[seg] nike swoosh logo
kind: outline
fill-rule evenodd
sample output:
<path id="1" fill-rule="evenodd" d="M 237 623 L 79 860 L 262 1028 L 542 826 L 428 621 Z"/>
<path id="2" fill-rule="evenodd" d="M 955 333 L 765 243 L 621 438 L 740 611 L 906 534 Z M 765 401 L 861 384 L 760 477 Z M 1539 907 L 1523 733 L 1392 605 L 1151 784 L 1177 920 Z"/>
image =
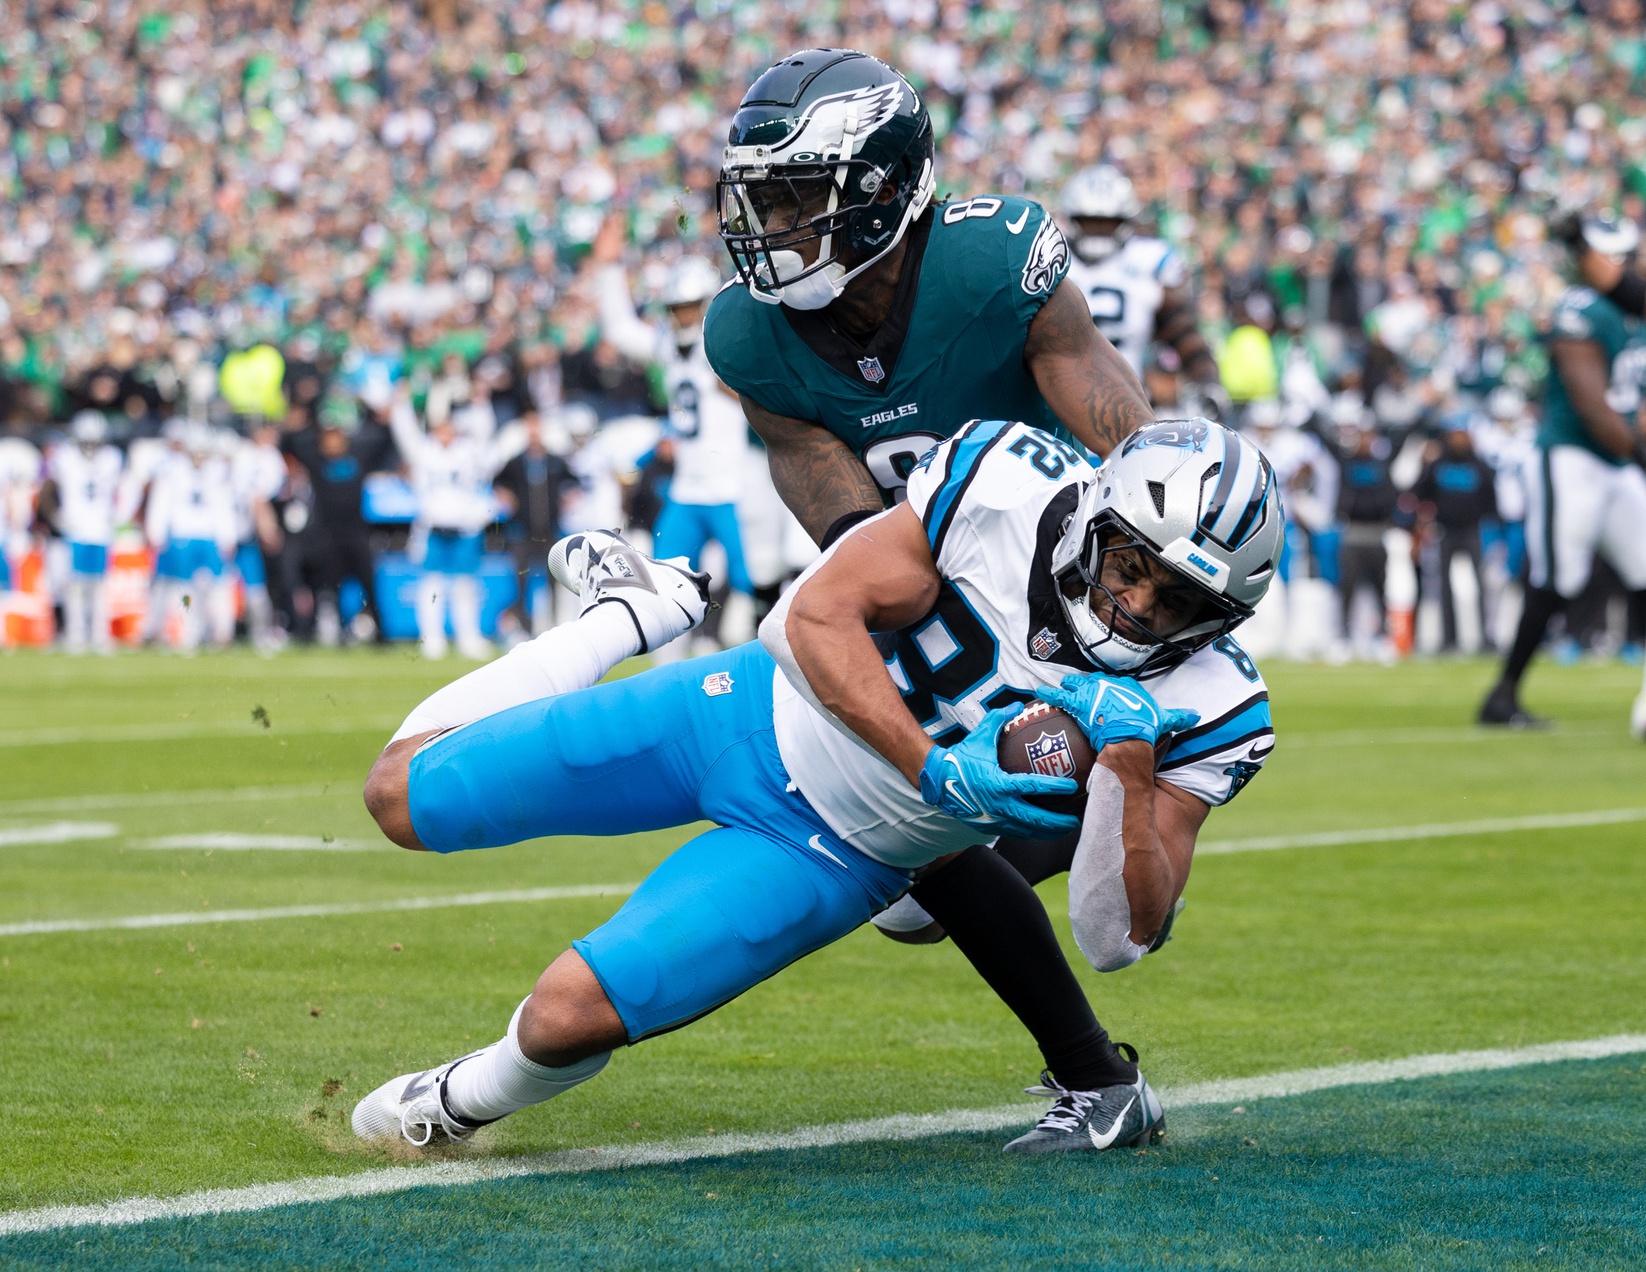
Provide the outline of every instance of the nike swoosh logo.
<path id="1" fill-rule="evenodd" d="M 1112 1146 L 1118 1137 L 1124 1125 L 1126 1117 L 1131 1107 L 1136 1103 L 1135 1094 L 1120 1112 L 1111 1125 L 1108 1132 L 1101 1136 L 1088 1124 L 1088 1134 L 1095 1148 L 1102 1150 Z"/>
<path id="2" fill-rule="evenodd" d="M 956 779 L 946 779 L 945 788 L 952 799 L 963 808 L 974 814 L 979 812 L 975 804 L 965 793 Z"/>
<path id="3" fill-rule="evenodd" d="M 824 846 L 820 835 L 814 834 L 807 842 L 809 847 L 833 861 L 843 869 L 849 870 L 848 866 L 837 856 Z"/>
<path id="4" fill-rule="evenodd" d="M 1017 235 L 1021 233 L 1025 225 L 1029 215 L 1029 210 L 1026 206 L 1015 222 L 1011 221 L 1007 221 L 1005 225 L 1010 234 Z"/>

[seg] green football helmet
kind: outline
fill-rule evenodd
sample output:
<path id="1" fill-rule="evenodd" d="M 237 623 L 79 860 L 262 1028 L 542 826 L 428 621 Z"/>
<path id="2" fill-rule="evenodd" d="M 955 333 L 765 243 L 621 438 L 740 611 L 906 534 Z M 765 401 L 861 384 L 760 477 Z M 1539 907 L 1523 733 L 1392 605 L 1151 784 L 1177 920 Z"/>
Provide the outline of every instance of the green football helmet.
<path id="1" fill-rule="evenodd" d="M 931 200 L 935 186 L 933 132 L 927 109 L 909 83 L 888 65 L 863 53 L 844 49 L 807 49 L 782 60 L 761 75 L 744 96 L 731 124 L 717 188 L 721 234 L 741 279 L 757 299 L 801 309 L 820 309 L 839 296 L 848 282 L 892 250 Z M 799 248 L 817 241 L 817 258 L 807 265 Z M 858 260 L 849 271 L 838 257 L 847 248 Z"/>

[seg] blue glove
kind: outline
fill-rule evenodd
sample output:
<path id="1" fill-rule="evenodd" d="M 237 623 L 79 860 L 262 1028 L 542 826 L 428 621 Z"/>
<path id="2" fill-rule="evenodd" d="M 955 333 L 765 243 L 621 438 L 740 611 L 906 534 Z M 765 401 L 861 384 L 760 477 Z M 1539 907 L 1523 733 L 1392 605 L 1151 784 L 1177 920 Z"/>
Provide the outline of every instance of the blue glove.
<path id="1" fill-rule="evenodd" d="M 1094 673 L 1089 675 L 1072 674 L 1064 677 L 1059 688 L 1043 686 L 1036 690 L 1040 700 L 1067 713 L 1075 719 L 1097 751 L 1114 742 L 1141 740 L 1153 746 L 1164 736 L 1192 728 L 1200 718 L 1198 713 L 1185 710 L 1162 711 L 1147 690 L 1137 680 Z"/>
<path id="2" fill-rule="evenodd" d="M 920 789 L 923 800 L 955 818 L 990 835 L 1003 835 L 1021 838 L 1055 838 L 1073 833 L 1081 824 L 1076 816 L 1051 812 L 1027 801 L 1030 795 L 1071 795 L 1079 789 L 1075 780 L 1032 774 L 1010 774 L 999 765 L 998 736 L 1003 727 L 1022 711 L 1021 704 L 994 709 L 955 748 L 933 747 L 920 771 Z"/>

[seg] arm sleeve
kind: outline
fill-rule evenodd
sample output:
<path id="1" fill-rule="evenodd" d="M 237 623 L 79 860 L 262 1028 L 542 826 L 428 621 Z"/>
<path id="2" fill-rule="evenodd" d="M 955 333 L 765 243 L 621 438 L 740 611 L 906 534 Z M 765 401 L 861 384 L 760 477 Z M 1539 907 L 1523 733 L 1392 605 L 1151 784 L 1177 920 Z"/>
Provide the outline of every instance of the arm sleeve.
<path id="1" fill-rule="evenodd" d="M 602 337 L 632 361 L 646 363 L 656 360 L 658 339 L 656 331 L 636 314 L 625 272 L 621 265 L 610 265 L 599 269 L 595 278 Z"/>

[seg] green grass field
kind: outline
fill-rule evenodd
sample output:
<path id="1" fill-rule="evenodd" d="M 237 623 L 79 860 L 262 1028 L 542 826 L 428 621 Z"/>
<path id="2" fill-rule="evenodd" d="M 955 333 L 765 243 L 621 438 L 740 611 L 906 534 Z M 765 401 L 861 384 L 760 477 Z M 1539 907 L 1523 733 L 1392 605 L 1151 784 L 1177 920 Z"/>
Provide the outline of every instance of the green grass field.
<path id="1" fill-rule="evenodd" d="M 461 667 L 363 653 L 82 660 L 23 654 L 0 658 L 0 1074 L 8 1099 L 0 1145 L 0 1233 L 6 1211 L 356 1173 L 420 1160 L 417 1153 L 362 1150 L 346 1127 L 353 1101 L 383 1079 L 493 1041 L 540 969 L 687 834 L 548 841 L 442 859 L 380 846 L 357 793 L 371 758 L 411 705 Z M 0 1237 L 0 1264 L 438 1266 L 452 1264 L 861 1266 L 974 1262 L 1136 1266 L 1632 1267 L 1646 1263 L 1646 1055 L 1337 1091 L 1178 1114 L 1161 1149 L 1051 1163 L 1001 1159 L 993 1132 L 511 1180 L 219 1217 Z M 1486 734 L 1467 724 L 1492 670 L 1482 662 L 1429 662 L 1396 668 L 1267 666 L 1280 745 L 1260 779 L 1208 823 L 1199 860 L 1173 945 L 1121 976 L 1085 978 L 1099 1015 L 1164 1086 L 1419 1054 L 1646 1033 L 1646 820 L 1241 852 L 1241 840 L 1646 807 L 1646 751 L 1625 732 L 1638 668 L 1538 666 L 1527 699 L 1561 721 L 1553 734 Z M 865 929 L 781 974 L 708 1019 L 619 1056 L 596 1082 L 490 1129 L 443 1159 L 470 1160 L 1008 1104 L 1039 1070 L 1034 1046 L 951 947 L 902 948 Z M 73 931 L 21 931 L 28 924 L 356 903 L 607 884 L 610 894 L 426 909 Z M 302 849 L 158 848 L 152 840 L 208 835 L 291 837 Z M 1041 889 L 1066 938 L 1061 880 Z"/>

